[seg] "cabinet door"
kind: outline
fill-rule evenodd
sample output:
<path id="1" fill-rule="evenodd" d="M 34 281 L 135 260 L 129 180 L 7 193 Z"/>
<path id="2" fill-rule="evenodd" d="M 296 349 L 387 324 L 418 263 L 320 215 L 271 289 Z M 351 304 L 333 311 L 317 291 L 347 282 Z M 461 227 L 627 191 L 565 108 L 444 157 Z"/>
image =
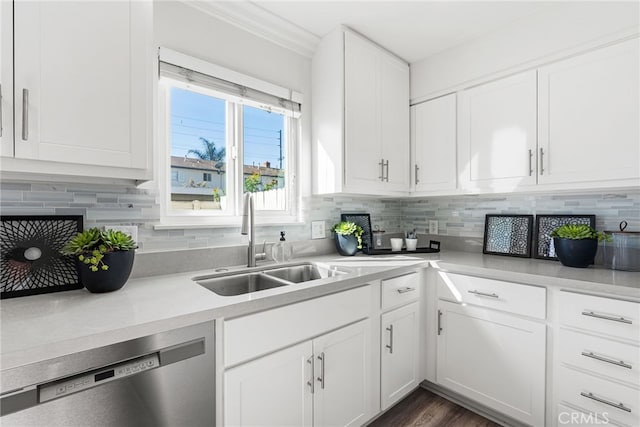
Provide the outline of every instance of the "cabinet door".
<path id="1" fill-rule="evenodd" d="M 381 52 L 379 66 L 380 79 L 379 84 L 380 96 L 378 101 L 380 110 L 380 129 L 382 154 L 385 164 L 385 178 L 383 184 L 388 191 L 408 191 L 410 186 L 410 149 L 409 72 L 409 68 L 407 64 L 385 52 Z"/>
<path id="2" fill-rule="evenodd" d="M 472 190 L 476 188 L 507 190 L 536 183 L 535 157 L 536 147 L 537 115 L 536 71 L 529 71 L 463 91 L 461 95 L 460 130 L 460 158 L 459 171 L 461 184 L 465 189 Z"/>
<path id="3" fill-rule="evenodd" d="M 316 379 L 314 403 L 314 426 L 360 426 L 372 416 L 372 411 L 369 394 L 373 388 L 368 374 L 371 361 L 370 334 L 370 327 L 368 319 L 314 339 L 315 375 Z"/>
<path id="4" fill-rule="evenodd" d="M 15 157 L 19 158 L 104 166 L 145 169 L 147 165 L 147 134 L 150 68 L 148 45 L 150 6 L 149 2 L 127 1 L 115 2 L 42 1 L 38 2 L 14 2 L 16 131 Z"/>
<path id="5" fill-rule="evenodd" d="M 451 94 L 416 105 L 412 109 L 412 119 L 413 175 L 413 185 L 416 192 L 451 190 L 456 188 L 457 175 L 456 170 L 456 127 L 457 123 L 456 94 Z"/>
<path id="6" fill-rule="evenodd" d="M 224 373 L 224 422 L 226 426 L 312 426 L 312 398 L 311 387 L 307 382 L 313 382 L 312 362 L 313 358 L 311 340 L 260 358 L 228 370 Z"/>
<path id="7" fill-rule="evenodd" d="M 440 301 L 438 305 L 441 329 L 438 336 L 437 379 L 439 384 L 489 407 L 530 425 L 544 425 L 545 385 L 545 324 L 489 310 Z"/>
<path id="8" fill-rule="evenodd" d="M 384 314 L 381 317 L 382 325 L 381 354 L 381 398 L 382 410 L 385 410 L 415 388 L 419 382 L 418 374 L 419 338 L 419 306 L 416 302 Z"/>
<path id="9" fill-rule="evenodd" d="M 345 71 L 344 75 L 345 111 L 345 145 L 344 149 L 345 161 L 345 186 L 358 192 L 365 192 L 369 189 L 379 188 L 381 184 L 382 170 L 381 160 L 382 156 L 380 141 L 381 126 L 380 121 L 378 80 L 379 76 L 379 54 L 378 49 L 368 41 L 347 31 L 344 35 L 345 49 Z"/>
<path id="10" fill-rule="evenodd" d="M 638 178 L 640 174 L 640 80 L 640 39 L 631 40 L 550 65 L 539 70 L 539 142 L 543 155 L 539 162 L 539 183 L 581 182 Z"/>
<path id="11" fill-rule="evenodd" d="M 14 156 L 13 121 L 13 14 L 13 2 L 9 1 L 0 2 L 0 156 Z"/>

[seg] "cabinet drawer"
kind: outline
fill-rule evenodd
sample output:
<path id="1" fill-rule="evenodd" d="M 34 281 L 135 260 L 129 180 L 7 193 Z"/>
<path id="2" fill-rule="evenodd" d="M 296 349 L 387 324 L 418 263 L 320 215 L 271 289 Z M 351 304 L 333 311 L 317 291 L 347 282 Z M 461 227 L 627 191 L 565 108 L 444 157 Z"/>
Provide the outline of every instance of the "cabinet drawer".
<path id="1" fill-rule="evenodd" d="M 250 315 L 229 320 L 224 322 L 224 338 L 225 368 L 294 344 L 348 324 L 368 317 L 373 299 L 371 286 L 364 286 L 358 288 L 281 307 Z"/>
<path id="2" fill-rule="evenodd" d="M 405 304 L 419 299 L 420 296 L 419 275 L 414 272 L 408 274 L 388 279 L 382 280 L 381 293 L 382 291 L 382 308 L 385 309 Z"/>
<path id="3" fill-rule="evenodd" d="M 632 302 L 569 292 L 560 292 L 560 322 L 564 325 L 634 341 L 640 343 L 640 304 Z"/>
<path id="4" fill-rule="evenodd" d="M 564 367 L 560 367 L 558 371 L 558 398 L 565 403 L 581 408 L 590 413 L 594 413 L 633 426 L 639 426 L 640 420 L 639 412 L 640 392 L 636 389 L 605 380 Z"/>
<path id="5" fill-rule="evenodd" d="M 438 276 L 438 297 L 442 299 L 500 310 L 521 315 L 542 319 L 546 319 L 546 292 L 545 288 L 495 280 L 439 271 Z"/>
<path id="6" fill-rule="evenodd" d="M 588 335 L 565 329 L 561 329 L 559 335 L 559 355 L 560 361 L 569 364 L 601 374 L 640 387 L 640 370 L 638 365 L 640 361 L 640 347 Z"/>

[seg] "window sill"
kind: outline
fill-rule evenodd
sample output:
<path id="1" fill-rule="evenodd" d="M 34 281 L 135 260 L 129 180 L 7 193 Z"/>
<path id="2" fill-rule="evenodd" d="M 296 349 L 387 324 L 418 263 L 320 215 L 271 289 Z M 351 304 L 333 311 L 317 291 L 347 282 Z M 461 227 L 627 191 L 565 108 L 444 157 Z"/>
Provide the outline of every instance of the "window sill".
<path id="1" fill-rule="evenodd" d="M 154 230 L 165 230 L 188 229 L 204 229 L 227 228 L 241 228 L 242 217 L 234 217 L 232 218 L 211 218 L 207 223 L 185 222 L 169 222 L 154 224 L 153 227 Z M 295 225 L 303 225 L 306 223 L 295 217 L 287 217 L 269 218 L 256 218 L 256 227 L 264 226 Z"/>

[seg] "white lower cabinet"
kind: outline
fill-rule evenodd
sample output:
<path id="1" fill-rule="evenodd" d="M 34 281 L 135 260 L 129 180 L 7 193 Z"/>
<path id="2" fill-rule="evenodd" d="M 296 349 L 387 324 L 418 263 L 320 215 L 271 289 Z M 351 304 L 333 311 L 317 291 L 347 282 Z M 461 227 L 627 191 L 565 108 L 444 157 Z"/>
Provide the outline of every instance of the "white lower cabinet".
<path id="1" fill-rule="evenodd" d="M 524 423 L 536 426 L 544 426 L 545 398 L 546 324 L 508 314 L 469 305 L 463 305 L 440 300 L 438 304 L 438 327 L 437 382 L 457 393 Z"/>
<path id="2" fill-rule="evenodd" d="M 227 370 L 224 376 L 224 425 L 229 426 L 357 426 L 364 424 L 373 414 L 369 403 L 371 350 L 369 320 L 363 320 L 356 323 L 299 344 L 259 358 Z"/>
<path id="3" fill-rule="evenodd" d="M 381 347 L 381 402 L 382 410 L 385 410 L 403 397 L 417 386 L 421 380 L 419 376 L 419 301 L 381 315 L 381 330 L 382 334 Z"/>
<path id="4" fill-rule="evenodd" d="M 261 425 L 284 426 L 311 426 L 313 422 L 312 397 L 307 382 L 312 380 L 312 369 L 309 360 L 313 358 L 312 342 L 308 341 L 225 371 L 224 408 L 225 426 L 256 426 Z"/>

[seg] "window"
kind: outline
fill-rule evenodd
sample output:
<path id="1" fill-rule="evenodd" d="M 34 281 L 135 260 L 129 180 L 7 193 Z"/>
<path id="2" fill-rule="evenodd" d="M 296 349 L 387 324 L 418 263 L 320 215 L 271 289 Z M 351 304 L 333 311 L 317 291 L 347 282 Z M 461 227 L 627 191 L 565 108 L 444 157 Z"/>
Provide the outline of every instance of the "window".
<path id="1" fill-rule="evenodd" d="M 291 100 L 295 93 L 287 91 L 288 96 L 283 98 L 204 73 L 210 70 L 224 74 L 237 74 L 169 50 L 170 61 L 164 62 L 161 48 L 160 65 L 161 78 L 160 83 L 161 117 L 165 118 L 161 137 L 166 141 L 161 151 L 160 168 L 166 178 L 161 193 L 163 222 L 187 218 L 199 222 L 196 218 L 216 216 L 225 224 L 224 217 L 235 223 L 240 212 L 244 192 L 254 193 L 254 204 L 263 220 L 270 218 L 279 222 L 296 219 L 298 192 L 295 187 L 295 155 L 300 133 L 300 104 Z M 269 88 L 283 89 L 263 82 L 257 82 Z M 171 64 L 182 61 L 188 63 L 180 66 Z M 248 77 L 239 75 L 240 80 Z"/>

